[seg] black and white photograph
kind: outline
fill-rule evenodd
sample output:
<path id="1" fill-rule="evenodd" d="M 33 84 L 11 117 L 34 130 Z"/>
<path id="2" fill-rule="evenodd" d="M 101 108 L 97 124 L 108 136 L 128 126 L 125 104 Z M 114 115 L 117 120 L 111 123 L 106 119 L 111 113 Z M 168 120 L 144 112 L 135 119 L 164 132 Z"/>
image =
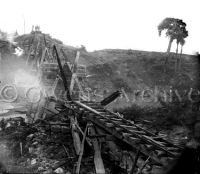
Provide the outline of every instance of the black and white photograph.
<path id="1" fill-rule="evenodd" d="M 1 9 L 0 14 L 0 174 L 200 174 L 200 32 L 200 0 L 194 0 L 56 0 L 0 0 Z"/>

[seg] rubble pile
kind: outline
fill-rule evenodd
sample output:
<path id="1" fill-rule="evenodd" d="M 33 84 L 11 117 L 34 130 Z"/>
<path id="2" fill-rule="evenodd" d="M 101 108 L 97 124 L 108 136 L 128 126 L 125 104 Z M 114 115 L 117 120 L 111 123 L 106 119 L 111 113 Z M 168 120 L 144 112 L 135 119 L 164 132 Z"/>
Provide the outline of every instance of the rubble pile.
<path id="1" fill-rule="evenodd" d="M 1 130 L 0 135 L 1 142 L 1 146 L 3 146 L 6 157 L 6 161 L 2 161 L 3 166 L 2 170 L 11 171 L 13 170 L 13 166 L 20 166 L 19 172 L 26 171 L 25 173 L 45 173 L 43 174 L 54 173 L 67 174 L 74 173 L 74 168 L 75 170 L 77 160 L 78 160 L 74 150 L 72 136 L 71 137 L 70 124 L 68 119 L 62 117 L 59 119 L 56 117 L 46 120 L 38 120 L 32 124 L 25 123 L 23 118 L 17 117 L 6 120 L 2 119 L 0 123 Z M 82 164 L 80 173 L 88 173 L 94 170 L 94 166 L 92 157 L 87 152 L 87 155 L 83 161 Z"/>

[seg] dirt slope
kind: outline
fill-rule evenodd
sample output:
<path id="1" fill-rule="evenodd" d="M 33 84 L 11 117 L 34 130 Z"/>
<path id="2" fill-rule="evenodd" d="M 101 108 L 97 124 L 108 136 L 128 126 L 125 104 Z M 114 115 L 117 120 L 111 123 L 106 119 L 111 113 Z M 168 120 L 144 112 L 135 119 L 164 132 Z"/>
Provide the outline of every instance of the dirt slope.
<path id="1" fill-rule="evenodd" d="M 135 50 L 131 50 L 109 49 L 91 52 L 87 52 L 86 50 L 65 45 L 60 41 L 51 37 L 50 35 L 39 32 L 35 38 L 34 37 L 35 33 L 33 32 L 26 35 L 19 36 L 16 40 L 20 46 L 22 46 L 27 52 L 31 43 L 34 43 L 36 48 L 39 44 L 39 50 L 37 54 L 40 55 L 45 44 L 50 48 L 54 44 L 58 45 L 59 50 L 62 49 L 65 55 L 60 52 L 61 59 L 66 59 L 73 63 L 78 49 L 80 52 L 80 58 L 78 63 L 81 64 L 86 65 L 88 73 L 87 83 L 90 88 L 98 94 L 103 95 L 108 95 L 113 92 L 120 88 L 124 88 L 125 91 L 130 100 L 133 100 L 134 91 L 139 90 L 150 89 L 154 89 L 156 85 L 163 89 L 169 89 L 170 86 L 174 86 L 175 88 L 188 89 L 195 86 L 197 79 L 196 80 L 197 67 L 196 60 L 195 56 L 187 55 L 181 55 L 181 68 L 179 72 L 175 73 L 174 68 L 176 55 L 172 53 L 169 59 L 169 63 L 165 66 L 164 62 L 167 55 L 165 53 L 155 52 L 151 52 Z M 130 105 L 130 102 L 126 103 L 126 104 Z M 127 101 L 127 98 L 122 102 Z M 46 44 L 44 39 L 44 38 L 46 39 Z M 100 101 L 100 98 L 96 99 Z M 116 101 L 115 105 L 118 103 Z M 39 39 L 40 43 L 38 44 Z"/>
<path id="2" fill-rule="evenodd" d="M 105 90 L 110 93 L 120 88 L 124 88 L 125 91 L 130 100 L 133 100 L 134 91 L 138 90 L 153 89 L 158 86 L 159 88 L 168 90 L 172 86 L 180 90 L 189 90 L 192 86 L 193 88 L 196 86 L 197 62 L 195 56 L 187 55 L 181 55 L 181 67 L 180 71 L 175 73 L 174 69 L 176 57 L 173 53 L 169 58 L 169 62 L 166 66 L 164 63 L 167 55 L 165 53 L 153 52 L 140 51 L 132 50 L 102 50 L 89 53 L 82 53 L 81 56 L 80 62 L 86 64 L 88 72 L 91 75 L 88 80 L 90 87 L 94 89 L 97 88 L 97 92 L 102 94 Z M 127 98 L 122 103 L 126 102 L 126 104 L 130 105 L 130 102 L 127 103 Z M 94 59 L 91 61 L 91 57 Z M 82 58 L 85 61 L 81 61 Z M 140 103 L 140 101 L 137 102 Z"/>

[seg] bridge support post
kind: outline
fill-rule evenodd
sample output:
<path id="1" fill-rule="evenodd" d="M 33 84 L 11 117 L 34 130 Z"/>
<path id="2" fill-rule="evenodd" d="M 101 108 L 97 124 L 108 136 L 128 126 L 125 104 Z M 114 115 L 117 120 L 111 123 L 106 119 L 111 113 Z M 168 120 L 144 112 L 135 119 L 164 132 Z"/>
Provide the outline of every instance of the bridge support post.
<path id="1" fill-rule="evenodd" d="M 130 174 L 133 174 L 136 167 L 137 163 L 140 153 L 140 149 L 138 149 L 136 153 L 135 157 L 132 168 L 131 169 Z"/>
<path id="2" fill-rule="evenodd" d="M 139 169 L 137 173 L 135 174 L 141 174 L 143 169 L 144 169 L 147 164 L 149 161 L 150 157 L 149 156 L 146 160 L 145 162 L 144 160 L 144 162 L 140 168 Z"/>
<path id="3" fill-rule="evenodd" d="M 78 132 L 79 132 L 76 127 L 76 118 L 70 117 L 71 127 L 72 134 L 74 146 L 75 150 L 77 155 L 79 155 L 81 150 L 81 142 L 80 137 Z"/>
<path id="4" fill-rule="evenodd" d="M 105 170 L 103 162 L 101 155 L 101 150 L 99 146 L 99 143 L 97 138 L 92 138 L 92 142 L 94 150 L 94 161 L 96 172 L 96 173 L 100 174 L 104 174 L 106 173 Z M 90 129 L 91 136 L 94 135 L 96 135 L 96 132 L 93 126 L 91 126 Z"/>
<path id="5" fill-rule="evenodd" d="M 79 174 L 80 170 L 80 169 L 82 158 L 84 151 L 84 146 L 87 134 L 88 126 L 88 124 L 87 124 L 85 129 L 82 141 L 81 146 L 81 148 L 78 160 L 76 170 L 76 172 L 74 173 Z"/>

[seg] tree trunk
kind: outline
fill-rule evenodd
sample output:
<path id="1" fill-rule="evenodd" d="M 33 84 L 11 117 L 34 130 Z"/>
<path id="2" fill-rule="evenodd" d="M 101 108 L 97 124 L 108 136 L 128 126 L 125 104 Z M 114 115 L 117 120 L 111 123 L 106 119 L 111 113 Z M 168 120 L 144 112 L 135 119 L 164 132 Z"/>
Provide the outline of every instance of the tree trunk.
<path id="1" fill-rule="evenodd" d="M 178 68 L 178 58 L 179 60 L 178 55 L 178 49 L 179 43 L 177 42 L 176 52 L 175 61 L 175 72 L 177 72 Z"/>
<path id="2" fill-rule="evenodd" d="M 182 55 L 183 45 L 181 45 L 181 48 L 180 55 Z"/>
<path id="3" fill-rule="evenodd" d="M 180 71 L 181 67 L 181 59 L 182 55 L 183 45 L 181 45 L 181 49 L 179 59 L 179 63 L 178 68 Z"/>
<path id="4" fill-rule="evenodd" d="M 173 38 L 171 38 L 170 37 L 168 46 L 167 51 L 167 55 L 165 61 L 165 67 L 168 62 L 169 54 L 171 49 L 172 41 L 173 43 Z M 166 72 L 166 69 L 165 70 Z"/>
<path id="5" fill-rule="evenodd" d="M 169 53 L 170 52 L 173 40 L 172 36 L 169 40 L 168 48 L 167 49 L 167 53 Z"/>
<path id="6" fill-rule="evenodd" d="M 178 51 L 179 43 L 177 43 L 176 52 L 176 56 L 178 53 Z"/>

